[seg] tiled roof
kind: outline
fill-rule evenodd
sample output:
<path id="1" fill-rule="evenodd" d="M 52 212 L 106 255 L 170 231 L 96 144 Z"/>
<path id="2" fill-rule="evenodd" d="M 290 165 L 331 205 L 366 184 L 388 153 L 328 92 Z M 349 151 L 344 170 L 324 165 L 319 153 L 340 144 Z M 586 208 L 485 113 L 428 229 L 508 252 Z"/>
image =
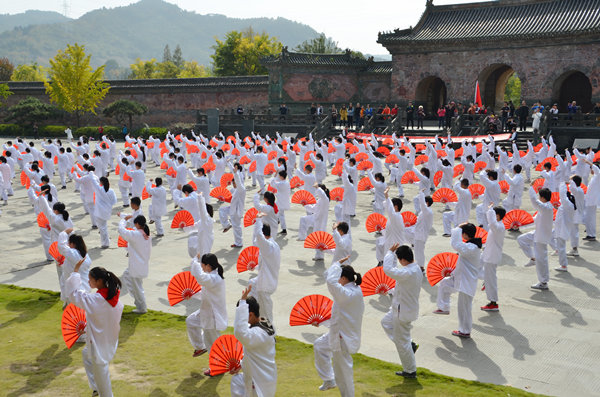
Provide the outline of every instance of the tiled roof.
<path id="1" fill-rule="evenodd" d="M 598 35 L 600 31 L 600 0 L 499 0 L 480 3 L 434 6 L 430 0 L 425 11 L 416 27 L 379 34 L 378 42 L 385 45 L 405 42 L 464 41 L 547 38 L 579 34 Z"/>
<path id="2" fill-rule="evenodd" d="M 387 61 L 383 62 L 375 62 L 370 65 L 369 66 L 365 71 L 365 72 L 372 73 L 383 73 L 383 74 L 392 72 L 392 62 L 390 61 Z"/>
<path id="3" fill-rule="evenodd" d="M 299 65 L 320 66 L 359 66 L 367 67 L 372 61 L 366 60 L 351 54 L 349 51 L 341 54 L 321 54 L 305 53 L 289 52 L 285 49 L 279 54 L 263 58 L 262 63 L 266 65 L 277 64 Z"/>

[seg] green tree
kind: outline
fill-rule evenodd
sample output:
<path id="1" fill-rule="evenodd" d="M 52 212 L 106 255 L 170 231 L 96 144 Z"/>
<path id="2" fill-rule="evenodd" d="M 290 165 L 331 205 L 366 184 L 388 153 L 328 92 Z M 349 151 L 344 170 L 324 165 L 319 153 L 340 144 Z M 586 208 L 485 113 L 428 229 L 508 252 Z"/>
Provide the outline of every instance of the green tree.
<path id="1" fill-rule="evenodd" d="M 185 61 L 184 61 L 181 48 L 179 44 L 177 44 L 176 48 L 174 51 L 173 55 L 173 59 L 172 59 L 175 65 L 181 70 L 184 66 Z"/>
<path id="2" fill-rule="evenodd" d="M 322 33 L 315 38 L 305 41 L 295 47 L 294 51 L 306 53 L 325 54 L 340 54 L 345 51 L 338 47 L 338 43 L 331 38 L 327 37 L 324 33 Z"/>
<path id="3" fill-rule="evenodd" d="M 57 103 L 59 107 L 69 113 L 75 114 L 78 128 L 80 125 L 80 115 L 85 112 L 91 112 L 95 114 L 95 110 L 99 103 L 104 99 L 110 88 L 109 84 L 103 81 L 104 65 L 94 70 L 90 65 L 90 55 L 86 55 L 84 47 L 74 43 L 74 45 L 68 45 L 64 51 L 60 50 L 54 58 L 49 60 L 50 64 L 49 75 L 50 82 L 45 82 L 46 92 L 50 97 L 51 102 Z"/>
<path id="4" fill-rule="evenodd" d="M 3 103 L 3 100 L 7 98 L 9 96 L 13 94 L 9 89 L 8 85 L 6 84 L 0 84 L 0 107 Z"/>
<path id="5" fill-rule="evenodd" d="M 163 54 L 163 58 L 162 62 L 164 63 L 168 62 L 172 62 L 173 60 L 170 49 L 168 44 L 167 44 L 164 49 Z"/>
<path id="6" fill-rule="evenodd" d="M 252 75 L 257 75 L 266 74 L 267 70 L 260 63 L 260 59 L 267 56 L 277 54 L 281 51 L 282 45 L 277 38 L 271 37 L 265 33 L 259 34 L 255 34 L 250 28 L 243 32 L 234 31 L 228 32 L 224 41 L 216 39 L 216 44 L 212 47 L 215 52 L 211 57 L 213 60 L 213 65 L 214 73 L 219 76 Z"/>
<path id="7" fill-rule="evenodd" d="M 508 102 L 508 101 L 512 100 L 514 104 L 519 104 L 521 101 L 521 82 L 517 74 L 513 73 L 509 78 L 506 85 L 505 90 L 504 101 Z"/>
<path id="8" fill-rule="evenodd" d="M 156 59 L 152 58 L 151 60 L 147 61 L 143 61 L 139 58 L 137 58 L 135 63 L 130 65 L 131 72 L 128 79 L 149 79 L 154 78 L 157 68 L 157 63 Z"/>
<path id="9" fill-rule="evenodd" d="M 14 68 L 14 66 L 10 61 L 8 58 L 4 57 L 0 59 L 0 81 L 10 81 Z"/>
<path id="10" fill-rule="evenodd" d="M 178 67 L 171 61 L 166 62 L 162 62 L 157 64 L 156 72 L 154 74 L 153 78 L 176 78 L 180 71 Z"/>
<path id="11" fill-rule="evenodd" d="M 41 66 L 36 63 L 29 65 L 26 64 L 17 66 L 14 70 L 11 77 L 11 81 L 27 81 L 31 82 L 42 81 L 47 81 L 47 72 L 45 68 Z"/>
<path id="12" fill-rule="evenodd" d="M 19 103 L 7 109 L 8 115 L 5 121 L 14 121 L 18 124 L 24 126 L 31 126 L 35 123 L 47 120 L 58 113 L 56 108 L 49 104 L 45 103 L 34 97 L 27 97 L 19 102 Z"/>
<path id="13" fill-rule="evenodd" d="M 185 61 L 183 68 L 181 70 L 177 76 L 177 78 L 192 78 L 207 77 L 211 75 L 211 72 L 204 66 L 199 64 L 195 61 Z"/>
<path id="14" fill-rule="evenodd" d="M 115 118 L 120 125 L 127 118 L 129 122 L 129 130 L 132 131 L 132 122 L 133 116 L 138 115 L 142 115 L 148 112 L 148 110 L 146 106 L 138 102 L 129 100 L 122 99 L 114 102 L 107 106 L 103 111 L 103 115 L 110 118 Z"/>

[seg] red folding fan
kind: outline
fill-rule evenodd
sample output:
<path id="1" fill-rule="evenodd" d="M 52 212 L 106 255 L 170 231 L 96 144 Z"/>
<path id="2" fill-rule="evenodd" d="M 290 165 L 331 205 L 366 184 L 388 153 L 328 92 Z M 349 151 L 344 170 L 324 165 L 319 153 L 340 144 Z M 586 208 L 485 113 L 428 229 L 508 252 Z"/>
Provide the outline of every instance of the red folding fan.
<path id="1" fill-rule="evenodd" d="M 174 178 L 177 176 L 177 173 L 173 167 L 169 167 L 166 172 L 166 175 L 171 177 Z"/>
<path id="2" fill-rule="evenodd" d="M 193 276 L 189 270 L 175 274 L 170 281 L 167 290 L 168 300 L 170 305 L 173 306 L 185 300 L 189 300 L 194 295 L 200 291 L 201 287 L 194 276 Z"/>
<path id="3" fill-rule="evenodd" d="M 81 335 L 85 333 L 86 323 L 86 315 L 84 310 L 78 307 L 73 304 L 69 304 L 63 312 L 61 320 L 61 327 L 63 339 L 66 345 L 69 349 L 74 345 Z"/>
<path id="4" fill-rule="evenodd" d="M 221 150 L 225 151 L 223 152 L 228 152 L 231 148 L 231 146 L 229 144 L 225 144 L 221 146 Z"/>
<path id="5" fill-rule="evenodd" d="M 202 167 L 205 171 L 207 173 L 214 171 L 216 169 L 216 165 L 211 161 L 209 159 L 209 161 L 205 163 Z"/>
<path id="6" fill-rule="evenodd" d="M 537 178 L 532 185 L 533 188 L 536 193 L 540 192 L 539 191 L 543 186 L 545 182 L 545 179 L 543 178 Z"/>
<path id="7" fill-rule="evenodd" d="M 434 175 L 434 180 L 433 178 L 434 184 L 437 187 L 441 181 L 443 176 L 443 172 L 440 170 L 441 171 L 437 171 Z"/>
<path id="8" fill-rule="evenodd" d="M 309 204 L 313 204 L 317 203 L 315 198 L 311 193 L 306 190 L 298 190 L 292 195 L 291 202 L 295 204 L 300 204 L 304 206 Z"/>
<path id="9" fill-rule="evenodd" d="M 303 159 L 305 160 L 303 161 L 308 161 L 310 159 L 310 155 L 316 156 L 316 152 L 314 151 L 309 151 L 305 153 Z"/>
<path id="10" fill-rule="evenodd" d="M 305 162 L 304 167 L 304 171 L 307 172 L 306 169 L 307 171 L 307 166 L 310 166 L 313 170 L 315 169 L 315 165 L 313 161 L 311 160 L 309 160 Z"/>
<path id="11" fill-rule="evenodd" d="M 304 185 L 304 181 L 297 176 L 294 176 L 290 181 L 290 188 L 293 189 L 297 188 Z"/>
<path id="12" fill-rule="evenodd" d="M 367 217 L 365 226 L 368 233 L 380 232 L 386 228 L 387 221 L 386 217 L 378 213 L 372 213 Z"/>
<path id="13" fill-rule="evenodd" d="M 30 185 L 30 180 L 28 176 L 26 175 L 25 171 L 22 171 L 20 175 L 20 179 L 22 187 L 23 186 L 27 188 L 25 189 L 29 189 Z"/>
<path id="14" fill-rule="evenodd" d="M 147 191 L 146 187 L 144 186 L 142 193 L 142 200 L 145 200 L 149 198 L 150 196 L 150 195 Z"/>
<path id="15" fill-rule="evenodd" d="M 474 168 L 474 172 L 478 172 L 486 168 L 487 167 L 487 163 L 483 161 L 477 161 L 475 164 Z"/>
<path id="16" fill-rule="evenodd" d="M 416 182 L 419 182 L 420 180 L 416 175 L 414 171 L 409 171 L 405 172 L 401 179 L 401 184 L 412 184 Z"/>
<path id="17" fill-rule="evenodd" d="M 399 159 L 396 155 L 392 154 L 386 157 L 385 163 L 390 164 L 395 164 L 399 163 L 400 160 Z"/>
<path id="18" fill-rule="evenodd" d="M 476 231 L 475 238 L 479 238 L 482 240 L 482 244 L 485 244 L 487 241 L 488 232 L 484 229 L 478 226 L 477 228 L 476 226 Z M 463 243 L 467 241 L 463 239 Z"/>
<path id="19" fill-rule="evenodd" d="M 507 194 L 510 188 L 510 187 L 509 183 L 505 180 L 501 180 L 503 181 L 499 181 L 500 189 L 501 189 L 501 193 L 506 194 Z"/>
<path id="20" fill-rule="evenodd" d="M 429 261 L 426 272 L 428 280 L 431 286 L 434 286 L 444 278 L 451 274 L 454 269 L 455 269 L 458 258 L 458 254 L 449 252 L 444 252 L 436 255 Z"/>
<path id="21" fill-rule="evenodd" d="M 247 211 L 246 212 L 243 219 L 244 227 L 248 227 L 252 225 L 256 222 L 256 217 L 258 213 L 258 211 L 256 208 L 252 207 Z"/>
<path id="22" fill-rule="evenodd" d="M 461 164 L 457 165 L 454 168 L 453 178 L 455 178 L 464 173 L 464 166 Z"/>
<path id="23" fill-rule="evenodd" d="M 270 161 L 275 159 L 276 157 L 277 159 L 277 152 L 275 151 L 270 151 L 267 156 L 268 160 Z"/>
<path id="24" fill-rule="evenodd" d="M 224 173 L 221 178 L 220 181 L 220 183 L 221 187 L 225 187 L 229 185 L 233 181 L 234 177 L 235 176 L 231 173 Z"/>
<path id="25" fill-rule="evenodd" d="M 180 210 L 180 211 L 176 213 L 171 224 L 171 228 L 174 229 L 186 227 L 193 226 L 195 222 L 193 217 L 190 212 L 189 212 L 185 210 Z"/>
<path id="26" fill-rule="evenodd" d="M 374 168 L 373 167 L 373 163 L 372 162 L 368 160 L 363 160 L 365 161 L 361 161 L 357 166 L 357 169 L 361 171 L 363 171 Z"/>
<path id="27" fill-rule="evenodd" d="M 221 186 L 217 186 L 219 187 L 215 187 L 210 193 L 210 196 L 215 198 L 220 201 L 225 202 L 231 202 L 232 196 L 231 192 L 226 188 Z"/>
<path id="28" fill-rule="evenodd" d="M 40 212 L 38 215 L 37 219 L 37 223 L 40 228 L 45 228 L 49 230 L 51 230 L 51 228 L 49 222 L 47 218 L 43 212 Z"/>
<path id="29" fill-rule="evenodd" d="M 252 162 L 249 167 L 248 171 L 251 173 L 255 172 L 257 167 L 256 161 L 252 161 Z"/>
<path id="30" fill-rule="evenodd" d="M 404 223 L 405 227 L 409 227 L 415 225 L 417 221 L 417 216 L 411 211 L 406 211 L 401 213 Z"/>
<path id="31" fill-rule="evenodd" d="M 162 161 L 161 166 L 160 164 L 160 169 L 164 169 L 163 170 L 168 168 L 168 163 L 167 165 L 166 161 Z"/>
<path id="32" fill-rule="evenodd" d="M 220 375 L 225 373 L 238 371 L 241 367 L 241 362 L 244 356 L 242 343 L 237 340 L 234 335 L 221 335 L 213 344 L 210 350 L 209 357 L 210 376 Z"/>
<path id="33" fill-rule="evenodd" d="M 358 191 L 365 191 L 373 189 L 373 186 L 369 178 L 370 177 L 365 177 L 361 179 L 358 184 Z"/>
<path id="34" fill-rule="evenodd" d="M 344 188 L 340 187 L 335 187 L 337 188 L 333 188 L 330 192 L 330 200 L 337 201 L 342 201 L 344 196 Z"/>
<path id="35" fill-rule="evenodd" d="M 118 237 L 117 246 L 120 247 L 128 247 L 128 242 L 121 236 Z"/>
<path id="36" fill-rule="evenodd" d="M 290 326 L 313 325 L 318 325 L 331 318 L 331 313 L 333 302 L 331 299 L 325 296 L 317 294 L 302 297 L 294 306 L 290 314 Z"/>
<path id="37" fill-rule="evenodd" d="M 446 188 L 440 188 L 433 194 L 432 198 L 434 202 L 446 203 L 453 202 L 457 202 L 458 198 L 456 194 L 452 189 Z"/>
<path id="38" fill-rule="evenodd" d="M 518 229 L 520 227 L 525 225 L 532 224 L 534 220 L 531 214 L 524 210 L 520 209 L 515 209 L 508 212 L 503 219 L 503 222 L 506 230 L 514 229 Z"/>
<path id="39" fill-rule="evenodd" d="M 377 294 L 383 295 L 387 295 L 389 291 L 395 287 L 395 280 L 385 274 L 382 267 L 376 267 L 367 271 L 362 278 L 362 282 L 360 286 L 365 297 Z"/>
<path id="40" fill-rule="evenodd" d="M 117 164 L 115 168 L 115 173 L 116 175 L 120 175 L 120 164 Z"/>
<path id="41" fill-rule="evenodd" d="M 559 192 L 552 192 L 551 196 L 551 200 L 550 200 L 556 210 L 561 205 L 560 196 Z"/>
<path id="42" fill-rule="evenodd" d="M 277 189 L 276 189 L 269 184 L 267 187 L 267 191 L 274 193 L 277 193 Z"/>
<path id="43" fill-rule="evenodd" d="M 384 156 L 388 156 L 390 154 L 390 150 L 386 147 L 385 146 L 381 146 L 377 148 L 376 151 L 380 153 Z"/>
<path id="44" fill-rule="evenodd" d="M 544 164 L 548 162 L 551 163 L 551 170 L 554 171 L 555 171 L 558 165 L 558 162 L 556 158 L 552 157 L 548 157 L 538 163 L 535 169 L 537 171 L 542 171 L 543 169 Z"/>
<path id="45" fill-rule="evenodd" d="M 394 145 L 394 141 L 393 138 L 385 138 L 383 139 L 382 140 L 382 144 L 390 146 Z"/>
<path id="46" fill-rule="evenodd" d="M 132 178 L 125 172 L 123 175 L 123 180 L 127 182 L 132 182 Z"/>
<path id="47" fill-rule="evenodd" d="M 250 163 L 252 162 L 250 158 L 247 156 L 245 155 L 240 158 L 240 163 L 241 165 L 245 165 Z"/>
<path id="48" fill-rule="evenodd" d="M 343 166 L 339 165 L 337 165 L 333 167 L 331 172 L 332 174 L 337 176 L 341 176 L 343 171 Z"/>
<path id="49" fill-rule="evenodd" d="M 472 197 L 472 199 L 476 199 L 483 195 L 485 192 L 485 187 L 480 184 L 476 183 L 475 184 L 471 184 L 468 188 L 471 193 Z"/>
<path id="50" fill-rule="evenodd" d="M 427 162 L 429 159 L 430 158 L 426 155 L 420 155 L 415 158 L 414 164 L 417 166 Z"/>
<path id="51" fill-rule="evenodd" d="M 361 162 L 367 160 L 368 160 L 369 156 L 364 152 L 359 152 L 355 157 L 356 162 L 360 163 Z"/>
<path id="52" fill-rule="evenodd" d="M 326 250 L 335 249 L 336 245 L 332 235 L 326 232 L 322 231 L 315 231 L 308 235 L 304 243 L 304 248 L 315 249 Z"/>
<path id="53" fill-rule="evenodd" d="M 259 248 L 255 246 L 249 246 L 242 250 L 238 256 L 237 265 L 237 269 L 238 273 L 239 273 L 255 269 L 258 265 L 259 255 Z"/>
<path id="54" fill-rule="evenodd" d="M 438 159 L 443 158 L 447 156 L 447 152 L 444 150 L 437 150 L 436 153 Z"/>
<path id="55" fill-rule="evenodd" d="M 272 163 L 268 163 L 264 168 L 264 172 L 263 170 L 264 175 L 270 175 L 276 172 L 276 169 L 274 164 Z"/>
<path id="56" fill-rule="evenodd" d="M 56 241 L 50 245 L 49 249 L 49 253 L 55 260 L 58 264 L 59 266 L 63 264 L 65 259 L 66 258 L 62 255 L 61 255 L 58 249 L 58 242 Z"/>

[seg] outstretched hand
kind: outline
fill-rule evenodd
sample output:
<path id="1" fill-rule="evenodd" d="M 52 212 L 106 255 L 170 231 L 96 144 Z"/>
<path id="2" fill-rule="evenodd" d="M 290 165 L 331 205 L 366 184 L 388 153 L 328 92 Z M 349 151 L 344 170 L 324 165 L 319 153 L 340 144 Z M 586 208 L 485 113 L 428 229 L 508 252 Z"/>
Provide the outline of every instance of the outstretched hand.
<path id="1" fill-rule="evenodd" d="M 400 243 L 395 243 L 390 247 L 390 251 L 394 252 L 400 247 Z"/>
<path id="2" fill-rule="evenodd" d="M 241 298 L 241 300 L 245 300 L 249 297 L 248 296 L 252 289 L 252 285 L 248 285 L 248 286 L 243 292 Z"/>

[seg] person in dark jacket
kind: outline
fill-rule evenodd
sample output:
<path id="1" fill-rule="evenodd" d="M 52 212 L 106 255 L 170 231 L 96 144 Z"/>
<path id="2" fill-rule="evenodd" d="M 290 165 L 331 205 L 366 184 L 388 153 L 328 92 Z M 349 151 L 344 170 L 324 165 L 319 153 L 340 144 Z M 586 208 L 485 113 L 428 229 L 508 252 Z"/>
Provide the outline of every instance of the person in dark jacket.
<path id="1" fill-rule="evenodd" d="M 406 108 L 406 127 L 408 130 L 409 124 L 409 122 L 412 128 L 413 130 L 414 128 L 414 117 L 415 109 L 412 103 L 413 102 L 409 102 L 407 107 Z"/>
<path id="2" fill-rule="evenodd" d="M 527 106 L 525 101 L 522 101 L 522 103 L 520 107 L 516 110 L 515 114 L 519 119 L 519 125 L 520 131 L 525 131 L 526 129 L 527 118 L 529 114 L 529 109 Z"/>

